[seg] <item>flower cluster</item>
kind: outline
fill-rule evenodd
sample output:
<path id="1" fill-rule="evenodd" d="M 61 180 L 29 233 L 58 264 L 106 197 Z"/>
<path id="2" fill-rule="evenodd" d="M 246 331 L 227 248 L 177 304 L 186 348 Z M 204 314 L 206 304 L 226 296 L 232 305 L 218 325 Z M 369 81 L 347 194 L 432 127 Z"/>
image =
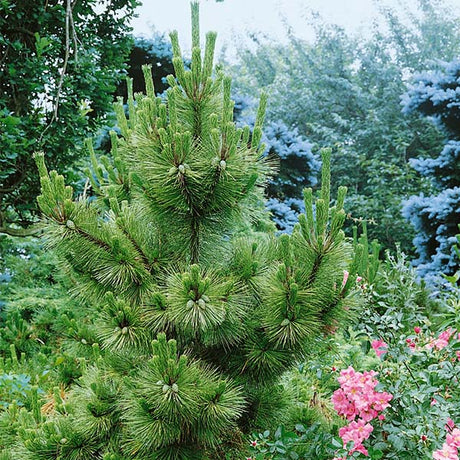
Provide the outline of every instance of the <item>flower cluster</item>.
<path id="1" fill-rule="evenodd" d="M 352 421 L 348 426 L 342 427 L 339 431 L 339 435 L 342 439 L 344 446 L 345 447 L 349 442 L 353 442 L 353 447 L 350 452 L 350 454 L 356 451 L 360 452 L 365 455 L 368 455 L 368 451 L 362 444 L 364 440 L 368 439 L 370 435 L 373 430 L 373 426 L 369 423 L 366 423 L 363 419 L 359 419 L 356 421 Z"/>
<path id="2" fill-rule="evenodd" d="M 458 451 L 460 447 L 460 429 L 454 427 L 449 424 L 445 426 L 451 431 L 447 434 L 446 439 L 442 447 L 442 448 L 433 452 L 433 460 L 459 460 Z"/>
<path id="3" fill-rule="evenodd" d="M 373 378 L 378 374 L 373 371 L 369 371 L 361 373 L 356 371 L 351 366 L 347 369 L 341 371 L 338 381 L 341 387 L 333 393 L 332 400 L 334 407 L 338 414 L 347 418 L 351 422 L 339 430 L 339 434 L 344 444 L 344 448 L 351 440 L 353 443 L 353 448 L 349 453 L 351 454 L 356 451 L 360 452 L 365 455 L 368 455 L 368 451 L 363 445 L 363 441 L 369 438 L 370 434 L 373 430 L 372 426 L 369 422 L 377 417 L 381 420 L 385 418 L 381 412 L 388 407 L 393 396 L 386 392 L 379 392 L 374 389 L 378 383 L 377 379 Z"/>

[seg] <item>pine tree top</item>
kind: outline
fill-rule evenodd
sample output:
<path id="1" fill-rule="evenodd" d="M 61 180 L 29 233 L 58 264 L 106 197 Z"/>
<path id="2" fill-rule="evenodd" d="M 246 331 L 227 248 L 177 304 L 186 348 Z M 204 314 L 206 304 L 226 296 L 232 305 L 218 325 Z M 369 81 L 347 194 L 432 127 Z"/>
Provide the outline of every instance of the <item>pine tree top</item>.
<path id="1" fill-rule="evenodd" d="M 175 227 L 180 236 L 176 241 L 189 256 L 190 261 L 197 262 L 205 240 L 213 236 L 221 237 L 223 232 L 231 232 L 238 220 L 250 218 L 251 212 L 245 204 L 259 200 L 270 168 L 262 155 L 264 148 L 260 143 L 267 96 L 262 94 L 255 126 L 251 133 L 249 127 L 237 128 L 233 120 L 234 102 L 230 99 L 231 79 L 220 72 L 213 72 L 213 63 L 216 35 L 213 31 L 207 34 L 204 54 L 201 50 L 197 2 L 192 2 L 192 56 L 190 69 L 186 69 L 179 44 L 177 32 L 170 33 L 173 51 L 173 62 L 176 75 L 167 77 L 169 86 L 165 99 L 156 97 L 150 67 L 143 67 L 147 95 L 132 94 L 132 82 L 128 80 L 128 96 L 129 118 L 126 118 L 121 99 L 115 104 L 115 108 L 122 137 L 118 142 L 117 151 L 142 190 L 142 201 L 154 217 L 157 226 L 162 233 L 171 235 L 170 228 Z"/>

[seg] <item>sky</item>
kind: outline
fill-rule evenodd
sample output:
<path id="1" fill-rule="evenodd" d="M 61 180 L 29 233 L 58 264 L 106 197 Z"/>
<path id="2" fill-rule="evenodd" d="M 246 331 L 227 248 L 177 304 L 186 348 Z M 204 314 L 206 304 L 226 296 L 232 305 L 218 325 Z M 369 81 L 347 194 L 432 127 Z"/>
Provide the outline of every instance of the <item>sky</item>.
<path id="1" fill-rule="evenodd" d="M 290 26 L 296 35 L 310 40 L 313 35 L 306 20 L 309 11 L 317 11 L 329 22 L 338 24 L 353 32 L 365 34 L 377 15 L 378 5 L 386 5 L 397 8 L 401 0 L 225 0 L 219 3 L 212 0 L 201 0 L 200 6 L 201 28 L 202 33 L 209 30 L 218 31 L 217 49 L 219 53 L 225 46 L 229 57 L 238 53 L 238 44 L 248 42 L 250 33 L 260 32 L 269 36 L 278 41 L 286 40 L 286 23 Z M 132 22 L 135 35 L 151 36 L 152 27 L 161 32 L 167 32 L 177 28 L 183 49 L 190 48 L 190 0 L 143 0 L 143 5 L 136 10 L 139 17 Z M 443 0 L 448 4 L 460 9 L 460 0 Z M 405 0 L 405 4 L 409 5 L 416 0 Z"/>

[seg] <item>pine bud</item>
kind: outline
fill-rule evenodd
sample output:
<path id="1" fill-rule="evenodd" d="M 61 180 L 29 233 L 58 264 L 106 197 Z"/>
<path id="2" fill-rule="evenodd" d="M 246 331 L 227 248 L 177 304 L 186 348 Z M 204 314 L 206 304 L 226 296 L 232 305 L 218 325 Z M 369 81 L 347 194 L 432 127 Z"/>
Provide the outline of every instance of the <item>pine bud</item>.
<path id="1" fill-rule="evenodd" d="M 174 383 L 171 388 L 172 388 L 172 391 L 176 393 L 179 391 L 178 385 L 175 383 Z"/>
<path id="2" fill-rule="evenodd" d="M 224 171 L 226 168 L 226 162 L 225 160 L 221 160 L 219 164 L 221 170 Z"/>
<path id="3" fill-rule="evenodd" d="M 169 391 L 170 387 L 169 385 L 165 384 L 162 389 L 163 393 L 167 393 Z"/>
<path id="4" fill-rule="evenodd" d="M 62 438 L 60 441 L 60 444 L 65 444 L 69 441 L 65 438 Z"/>
<path id="5" fill-rule="evenodd" d="M 186 173 L 185 172 L 185 166 L 182 164 L 181 163 L 178 167 L 179 172 L 182 174 Z"/>
<path id="6" fill-rule="evenodd" d="M 128 329 L 127 327 L 123 327 L 121 331 L 122 334 L 125 335 L 128 333 Z"/>
<path id="7" fill-rule="evenodd" d="M 196 303 L 192 300 L 189 300 L 187 303 L 187 308 L 190 309 L 194 308 L 195 304 Z"/>
<path id="8" fill-rule="evenodd" d="M 210 303 L 210 299 L 207 295 L 203 295 L 202 298 L 204 301 L 208 303 L 209 301 Z"/>
<path id="9" fill-rule="evenodd" d="M 76 228 L 75 223 L 71 220 L 67 220 L 66 225 L 68 228 L 74 230 Z"/>
<path id="10" fill-rule="evenodd" d="M 82 344 L 86 345 L 87 343 L 87 341 L 83 338 L 82 337 L 81 342 Z"/>
<path id="11" fill-rule="evenodd" d="M 198 301 L 198 303 L 199 307 L 203 309 L 204 308 L 206 307 L 206 303 L 203 298 L 200 298 Z"/>
<path id="12" fill-rule="evenodd" d="M 171 167 L 168 172 L 168 175 L 172 175 L 176 174 L 177 168 L 175 167 Z"/>
<path id="13" fill-rule="evenodd" d="M 288 325 L 290 324 L 290 320 L 287 318 L 286 318 L 281 322 L 281 326 L 283 326 L 283 327 Z"/>

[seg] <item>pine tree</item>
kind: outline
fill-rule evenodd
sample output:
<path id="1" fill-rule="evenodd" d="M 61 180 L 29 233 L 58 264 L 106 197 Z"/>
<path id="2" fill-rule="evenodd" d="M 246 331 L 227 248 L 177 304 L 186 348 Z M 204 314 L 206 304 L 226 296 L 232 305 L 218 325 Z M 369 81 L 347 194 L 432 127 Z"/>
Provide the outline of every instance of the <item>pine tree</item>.
<path id="1" fill-rule="evenodd" d="M 79 284 L 74 294 L 92 304 L 99 312 L 96 326 L 98 342 L 93 345 L 95 358 L 67 402 L 56 396 L 55 416 L 46 418 L 35 410 L 35 424 L 20 432 L 20 439 L 12 451 L 11 458 L 32 459 L 112 460 L 133 459 L 189 459 L 213 458 L 222 439 L 237 438 L 239 433 L 276 424 L 288 401 L 278 378 L 295 363 L 308 357 L 314 344 L 349 315 L 354 302 L 354 276 L 361 264 L 343 234 L 345 187 L 340 187 L 334 205 L 330 207 L 330 151 L 323 151 L 322 188 L 317 199 L 310 188 L 304 191 L 305 210 L 291 235 L 249 231 L 250 223 L 258 217 L 265 184 L 271 172 L 260 143 L 267 96 L 262 96 L 253 130 L 235 127 L 230 78 L 212 70 L 216 33 L 207 33 L 204 55 L 200 51 L 198 3 L 192 3 L 192 57 L 190 70 L 185 70 L 176 32 L 171 33 L 176 78 L 168 77 L 167 101 L 155 96 L 150 67 L 144 67 L 146 94 L 132 94 L 132 82 L 128 79 L 129 115 L 126 119 L 121 100 L 114 104 L 122 137 L 112 136 L 112 156 L 100 158 L 92 150 L 93 170 L 90 178 L 97 198 L 82 196 L 74 201 L 72 189 L 56 171 L 47 171 L 42 153 L 36 155 L 42 187 L 38 202 L 45 216 L 47 242 L 60 255 L 63 266 Z"/>

